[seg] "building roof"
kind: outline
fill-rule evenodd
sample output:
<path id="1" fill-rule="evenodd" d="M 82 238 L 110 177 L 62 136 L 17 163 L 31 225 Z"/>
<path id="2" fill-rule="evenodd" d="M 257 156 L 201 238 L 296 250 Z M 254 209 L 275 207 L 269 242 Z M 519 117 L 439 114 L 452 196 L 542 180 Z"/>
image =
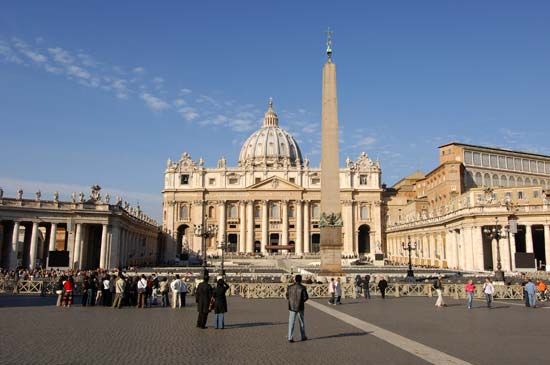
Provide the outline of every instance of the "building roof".
<path id="1" fill-rule="evenodd" d="M 479 149 L 490 150 L 504 152 L 508 152 L 537 157 L 541 157 L 543 158 L 550 159 L 550 155 L 546 155 L 528 152 L 508 149 L 497 147 L 482 146 L 480 145 L 469 144 L 457 142 L 451 142 L 437 147 L 440 148 L 446 147 L 451 145 L 455 145 L 474 148 Z"/>

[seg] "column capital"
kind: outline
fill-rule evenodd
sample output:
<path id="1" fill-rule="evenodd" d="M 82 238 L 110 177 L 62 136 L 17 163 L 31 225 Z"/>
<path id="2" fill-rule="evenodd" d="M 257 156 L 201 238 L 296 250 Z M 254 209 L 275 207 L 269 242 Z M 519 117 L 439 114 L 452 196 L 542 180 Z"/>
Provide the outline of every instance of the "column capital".
<path id="1" fill-rule="evenodd" d="M 288 205 L 289 201 L 288 199 L 283 199 L 281 200 L 280 201 L 283 206 L 284 206 Z"/>
<path id="2" fill-rule="evenodd" d="M 342 200 L 341 203 L 344 206 L 352 206 L 354 202 L 354 200 Z"/>
<path id="3" fill-rule="evenodd" d="M 261 200 L 259 201 L 260 205 L 265 206 L 269 204 L 270 200 Z"/>
<path id="4" fill-rule="evenodd" d="M 202 206 L 206 205 L 206 201 L 204 200 L 196 200 L 192 201 L 192 203 L 193 205 Z"/>
<path id="5" fill-rule="evenodd" d="M 226 204 L 226 200 L 219 200 L 215 203 L 219 206 L 225 206 Z"/>

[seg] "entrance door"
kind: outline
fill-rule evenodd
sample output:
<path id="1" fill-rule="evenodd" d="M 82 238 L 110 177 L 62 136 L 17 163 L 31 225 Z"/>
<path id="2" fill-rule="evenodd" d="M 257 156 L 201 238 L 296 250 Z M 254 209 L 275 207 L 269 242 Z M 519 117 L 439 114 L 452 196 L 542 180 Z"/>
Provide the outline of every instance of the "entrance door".
<path id="1" fill-rule="evenodd" d="M 358 236 L 358 252 L 360 255 L 370 253 L 371 250 L 370 245 L 370 227 L 367 225 L 362 225 L 359 227 Z"/>

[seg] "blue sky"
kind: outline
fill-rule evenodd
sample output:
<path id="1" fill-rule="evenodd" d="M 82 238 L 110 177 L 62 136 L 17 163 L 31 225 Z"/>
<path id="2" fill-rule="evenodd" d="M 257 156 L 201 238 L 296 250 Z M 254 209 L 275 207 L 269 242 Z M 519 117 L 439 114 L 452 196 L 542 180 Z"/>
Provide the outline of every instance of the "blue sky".
<path id="1" fill-rule="evenodd" d="M 185 151 L 213 166 L 222 154 L 234 166 L 242 141 L 259 126 L 269 97 L 273 97 L 282 127 L 293 133 L 314 166 L 319 164 L 321 70 L 324 59 L 324 32 L 328 26 L 334 29 L 334 59 L 338 68 L 339 115 L 341 126 L 341 160 L 364 151 L 381 162 L 384 182 L 391 184 L 416 169 L 431 170 L 437 163 L 436 146 L 453 140 L 550 154 L 548 123 L 550 112 L 550 2 L 546 1 L 416 1 L 270 1 L 199 1 L 110 1 L 84 2 L 4 1 L 0 6 L 0 184 L 9 196 L 21 185 L 28 197 L 40 187 L 46 199 L 57 189 L 65 196 L 98 183 L 114 196 L 118 193 L 134 204 L 138 201 L 153 216 L 160 217 L 162 176 L 167 158 L 176 159 Z"/>

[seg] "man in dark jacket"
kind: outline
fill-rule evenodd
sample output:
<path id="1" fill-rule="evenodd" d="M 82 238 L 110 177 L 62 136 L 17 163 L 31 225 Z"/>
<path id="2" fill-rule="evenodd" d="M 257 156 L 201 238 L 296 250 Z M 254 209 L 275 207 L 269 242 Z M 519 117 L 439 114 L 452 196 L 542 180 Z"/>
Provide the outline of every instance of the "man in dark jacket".
<path id="1" fill-rule="evenodd" d="M 388 283 L 385 278 L 386 277 L 382 277 L 378 283 L 378 285 L 381 295 L 382 299 L 385 299 L 385 294 L 387 286 L 388 288 Z"/>
<path id="2" fill-rule="evenodd" d="M 207 317 L 210 310 L 210 303 L 212 296 L 212 287 L 208 283 L 209 278 L 206 273 L 202 282 L 197 286 L 195 294 L 195 298 L 197 305 L 198 317 L 196 326 L 203 329 L 206 328 Z"/>
<path id="3" fill-rule="evenodd" d="M 302 279 L 302 275 L 296 275 L 294 284 L 288 286 L 286 296 L 288 301 L 289 315 L 288 338 L 288 342 L 294 342 L 293 337 L 294 324 L 297 316 L 298 316 L 300 326 L 301 340 L 303 341 L 308 340 L 305 333 L 304 312 L 304 303 L 309 299 L 307 289 L 301 283 Z"/>

